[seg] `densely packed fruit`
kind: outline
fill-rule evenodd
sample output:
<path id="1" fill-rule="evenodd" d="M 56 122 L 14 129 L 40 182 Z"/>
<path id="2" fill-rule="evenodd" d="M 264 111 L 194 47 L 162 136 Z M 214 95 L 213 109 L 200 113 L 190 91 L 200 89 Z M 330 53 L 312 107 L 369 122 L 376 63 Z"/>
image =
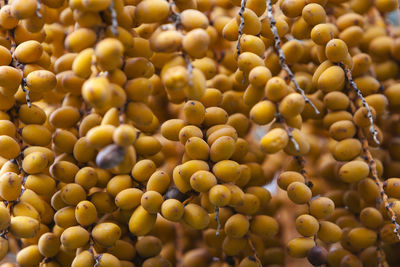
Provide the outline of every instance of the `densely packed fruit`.
<path id="1" fill-rule="evenodd" d="M 388 13 L 399 9 L 397 0 L 10 0 L 2 0 L 0 11 L 0 200 L 0 267 L 136 267 L 203 267 L 318 266 L 339 267 L 400 266 L 400 232 L 400 144 L 400 28 L 387 20 Z"/>

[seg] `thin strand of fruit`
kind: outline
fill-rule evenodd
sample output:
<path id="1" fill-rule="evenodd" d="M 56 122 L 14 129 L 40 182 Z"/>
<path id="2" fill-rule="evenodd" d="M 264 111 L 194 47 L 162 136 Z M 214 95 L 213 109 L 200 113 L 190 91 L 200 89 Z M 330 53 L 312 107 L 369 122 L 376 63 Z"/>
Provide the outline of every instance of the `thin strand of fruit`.
<path id="1" fill-rule="evenodd" d="M 118 25 L 117 14 L 114 7 L 114 2 L 113 0 L 110 2 L 109 9 L 111 16 L 111 24 L 112 22 L 111 30 L 114 36 L 118 37 Z"/>
<path id="2" fill-rule="evenodd" d="M 319 110 L 316 107 L 310 100 L 306 95 L 303 89 L 301 89 L 293 73 L 287 64 L 285 56 L 280 46 L 281 42 L 276 25 L 276 21 L 273 15 L 273 10 L 271 0 L 266 0 L 267 4 L 267 13 L 271 30 L 274 36 L 274 46 L 279 55 L 280 64 L 283 69 L 288 73 L 290 80 L 294 83 L 296 90 L 300 92 L 304 99 L 306 103 L 310 104 L 313 108 L 316 114 L 320 114 Z"/>
<path id="3" fill-rule="evenodd" d="M 376 185 L 378 186 L 380 194 L 380 200 L 384 205 L 386 210 L 388 211 L 391 218 L 391 222 L 393 223 L 395 227 L 394 232 L 400 241 L 400 226 L 396 221 L 397 217 L 388 201 L 388 197 L 385 192 L 383 186 L 383 185 L 379 180 L 376 164 L 376 162 L 372 156 L 372 155 L 369 149 L 368 141 L 365 136 L 362 130 L 359 127 L 358 132 L 358 136 L 362 144 L 362 148 L 368 164 L 370 166 L 370 170 L 372 175 L 372 178 Z M 351 100 L 350 105 L 350 107 L 353 114 L 356 110 L 355 105 Z"/>
<path id="4" fill-rule="evenodd" d="M 301 156 L 294 156 L 295 160 L 296 160 L 300 167 L 300 174 L 303 175 L 304 179 L 304 183 L 311 189 L 312 189 L 313 183 L 309 181 L 307 172 L 305 169 L 305 159 Z M 308 212 L 309 215 L 311 215 L 310 206 L 312 200 L 319 196 L 316 196 L 312 198 L 311 201 L 307 202 Z M 318 246 L 317 239 L 317 235 L 316 233 L 313 237 L 314 243 L 315 241 L 315 246 Z"/>
<path id="5" fill-rule="evenodd" d="M 11 43 L 11 49 L 10 51 L 13 56 L 12 55 L 12 59 L 11 63 L 14 68 L 20 69 L 22 72 L 25 66 L 24 64 L 18 61 L 14 55 L 14 52 L 17 45 L 16 44 L 14 40 L 14 32 L 15 31 L 11 30 L 9 31 L 8 32 L 8 38 L 10 39 Z M 24 77 L 21 81 L 21 88 L 26 95 L 25 96 L 27 103 L 28 107 L 31 108 L 31 103 L 29 93 L 30 93 L 28 89 L 25 87 L 26 83 L 26 79 Z"/>
<path id="6" fill-rule="evenodd" d="M 293 142 L 295 149 L 295 150 L 299 152 L 300 150 L 299 144 L 297 142 L 294 138 L 292 134 L 293 128 L 289 127 L 286 122 L 285 118 L 279 113 L 277 113 L 275 117 L 276 117 L 276 122 L 282 123 L 283 126 L 288 135 L 289 139 Z"/>
<path id="7" fill-rule="evenodd" d="M 377 253 L 378 267 L 382 267 L 385 266 L 386 260 L 385 254 L 382 248 L 382 243 L 378 234 L 377 247 L 376 246 Z"/>
<path id="8" fill-rule="evenodd" d="M 41 4 L 39 0 L 37 2 L 36 13 L 37 17 L 41 19 L 43 17 L 40 11 L 41 7 Z"/>
<path id="9" fill-rule="evenodd" d="M 95 259 L 95 265 L 93 266 L 97 266 L 99 265 L 99 261 L 98 254 L 96 251 L 95 247 L 94 246 L 94 242 L 92 237 L 91 236 L 90 241 L 91 239 L 88 251 L 92 254 L 94 259 Z"/>
<path id="10" fill-rule="evenodd" d="M 245 11 L 245 7 L 247 2 L 247 0 L 241 0 L 241 6 L 239 12 L 240 19 L 240 23 L 238 31 L 238 36 L 237 47 L 237 53 L 238 57 L 240 55 L 241 45 L 241 39 L 243 32 L 244 25 L 245 23 L 243 15 Z"/>
<path id="11" fill-rule="evenodd" d="M 29 108 L 31 108 L 31 102 L 29 94 L 30 94 L 30 91 L 25 87 L 26 83 L 25 78 L 24 78 L 21 83 L 21 88 L 25 94 L 26 101 Z"/>
<path id="12" fill-rule="evenodd" d="M 385 207 L 391 215 L 391 220 L 395 227 L 394 232 L 400 240 L 399 230 L 399 226 L 396 221 L 397 216 L 394 213 L 389 204 L 387 200 L 387 196 L 384 191 L 377 174 L 376 163 L 371 154 L 369 150 L 368 142 L 364 135 L 363 131 L 359 127 L 358 132 L 358 136 L 362 139 L 362 143 L 363 151 L 366 157 L 372 173 L 372 177 L 379 189 L 381 198 L 384 203 Z M 357 94 L 361 99 L 363 106 L 367 109 L 368 113 L 368 118 L 371 124 L 369 129 L 373 136 L 375 142 L 379 145 L 379 141 L 377 138 L 377 131 L 373 127 L 373 118 L 369 106 L 366 102 L 361 92 L 353 81 L 352 76 L 351 70 L 344 66 L 344 64 L 340 64 L 344 70 L 348 81 L 350 86 L 357 92 Z M 378 240 L 377 250 L 378 262 L 378 266 L 384 266 L 386 261 L 385 258 L 385 254 L 380 245 L 380 243 Z M 356 110 L 354 103 L 351 100 L 350 105 L 353 115 Z M 381 83 L 379 83 L 380 87 L 383 89 Z M 372 66 L 369 70 L 373 70 Z"/>
<path id="13" fill-rule="evenodd" d="M 221 225 L 221 223 L 219 217 L 219 207 L 216 206 L 215 209 L 216 214 L 215 216 L 215 220 L 217 223 L 216 237 L 217 236 L 219 236 Z"/>
<path id="14" fill-rule="evenodd" d="M 391 222 L 395 225 L 395 229 L 394 232 L 397 236 L 400 241 L 400 226 L 396 221 L 397 217 L 388 201 L 388 197 L 384 191 L 382 183 L 379 180 L 377 171 L 376 166 L 376 162 L 373 158 L 368 146 L 368 142 L 363 133 L 361 129 L 359 129 L 358 134 L 362 140 L 362 144 L 363 150 L 367 158 L 368 164 L 369 164 L 371 169 L 372 177 L 377 186 L 379 187 L 381 198 L 385 206 L 385 208 L 389 213 L 391 218 Z"/>
<path id="15" fill-rule="evenodd" d="M 27 174 L 25 173 L 23 168 L 22 166 L 22 162 L 24 155 L 23 140 L 22 135 L 23 134 L 18 131 L 16 131 L 16 136 L 15 136 L 20 147 L 20 154 L 15 158 L 11 160 L 18 166 L 18 174 L 22 182 L 21 183 L 21 191 L 16 201 L 8 202 L 6 205 L 10 215 L 12 214 L 14 206 L 15 205 L 20 202 L 20 199 L 26 189 L 24 185 L 26 178 Z M 16 129 L 19 129 L 20 123 L 20 121 L 18 117 L 18 111 L 19 107 L 18 106 L 14 106 L 9 112 L 10 116 L 10 121 L 15 124 Z M 21 242 L 17 242 L 20 251 L 22 249 L 22 245 Z M 9 232 L 9 228 L 5 231 Z M 16 237 L 10 237 L 14 239 Z M 29 104 L 28 107 L 30 108 Z M 18 239 L 15 240 L 18 241 Z"/>
<path id="16" fill-rule="evenodd" d="M 357 95 L 361 99 L 363 107 L 365 107 L 368 113 L 368 118 L 370 122 L 369 130 L 372 135 L 373 135 L 374 140 L 377 144 L 381 144 L 380 143 L 377 137 L 378 133 L 376 129 L 374 128 L 373 123 L 374 123 L 373 116 L 371 110 L 362 93 L 358 88 L 354 81 L 353 80 L 351 70 L 343 64 L 341 62 L 340 66 L 341 66 L 345 72 L 348 81 L 351 88 L 356 91 Z"/>
<path id="17" fill-rule="evenodd" d="M 97 68 L 96 65 L 97 60 L 95 54 L 93 54 L 91 60 L 91 73 L 90 77 L 94 77 L 98 76 L 99 73 Z"/>
<path id="18" fill-rule="evenodd" d="M 174 5 L 176 8 L 176 5 L 174 1 L 173 0 L 169 2 L 169 3 L 171 14 L 169 18 L 173 23 L 175 27 L 181 26 L 181 18 L 179 13 L 177 13 L 174 9 Z"/>
<path id="19" fill-rule="evenodd" d="M 174 24 L 177 29 L 182 27 L 181 21 L 181 17 L 180 13 L 179 13 L 174 10 L 174 5 L 176 8 L 176 5 L 174 1 L 170 2 L 170 7 L 171 13 L 170 18 L 174 23 Z M 186 67 L 188 71 L 189 77 L 188 85 L 191 86 L 193 85 L 193 66 L 190 57 L 183 51 L 182 50 L 182 55 L 185 61 Z"/>
<path id="20" fill-rule="evenodd" d="M 128 99 L 125 104 L 120 108 L 118 110 L 119 114 L 120 124 L 123 124 L 125 121 L 125 115 L 124 115 L 129 102 Z M 140 134 L 140 131 L 138 131 L 137 136 L 137 138 Z"/>
<path id="21" fill-rule="evenodd" d="M 185 60 L 187 71 L 188 69 L 189 78 L 188 85 L 191 86 L 193 85 L 193 66 L 190 58 L 185 52 L 183 55 Z"/>

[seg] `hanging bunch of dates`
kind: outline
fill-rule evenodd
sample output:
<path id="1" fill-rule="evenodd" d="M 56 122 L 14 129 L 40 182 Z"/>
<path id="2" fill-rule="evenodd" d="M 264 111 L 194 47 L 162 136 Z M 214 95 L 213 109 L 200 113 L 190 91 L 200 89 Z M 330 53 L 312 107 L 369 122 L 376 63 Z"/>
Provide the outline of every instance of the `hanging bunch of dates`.
<path id="1" fill-rule="evenodd" d="M 0 0 L 0 261 L 0 267 L 254 267 L 315 266 L 338 267 L 387 267 L 400 265 L 400 78 L 400 27 L 394 18 L 400 13 L 398 0 L 8 0 Z"/>

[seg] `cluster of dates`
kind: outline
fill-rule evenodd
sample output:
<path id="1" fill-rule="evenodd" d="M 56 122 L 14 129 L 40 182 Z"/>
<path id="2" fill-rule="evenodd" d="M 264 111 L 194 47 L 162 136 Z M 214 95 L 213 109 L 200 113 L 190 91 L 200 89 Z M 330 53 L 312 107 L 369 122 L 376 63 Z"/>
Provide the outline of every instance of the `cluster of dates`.
<path id="1" fill-rule="evenodd" d="M 326 266 L 330 267 L 397 266 L 400 260 L 400 177 L 400 66 L 400 27 L 389 23 L 386 16 L 399 8 L 397 0 L 20 0 L 1 0 L 0 16 L 0 249 L 1 267 L 92 267 L 197 267 Z"/>

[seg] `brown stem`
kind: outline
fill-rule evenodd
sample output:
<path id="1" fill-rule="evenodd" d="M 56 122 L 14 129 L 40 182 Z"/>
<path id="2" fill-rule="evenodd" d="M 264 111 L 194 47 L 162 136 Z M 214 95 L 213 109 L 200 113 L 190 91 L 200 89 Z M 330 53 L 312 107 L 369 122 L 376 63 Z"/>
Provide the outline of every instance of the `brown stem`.
<path id="1" fill-rule="evenodd" d="M 248 242 L 253 254 L 253 258 L 254 257 L 256 261 L 259 266 L 262 266 L 262 264 L 257 254 L 257 252 L 252 241 L 250 237 L 246 238 L 248 239 Z"/>
<path id="2" fill-rule="evenodd" d="M 110 218 L 111 216 L 112 218 L 112 214 L 110 213 L 106 213 L 108 214 L 105 214 L 100 218 L 96 224 L 99 224 L 104 222 Z"/>
<path id="3" fill-rule="evenodd" d="M 194 197 L 196 196 L 192 195 L 191 196 L 187 198 L 187 199 L 183 201 L 183 205 L 187 205 L 190 201 L 194 199 Z"/>
<path id="4" fill-rule="evenodd" d="M 92 242 L 94 242 L 93 240 L 90 244 L 88 251 L 89 251 L 95 258 L 98 254 L 95 249 L 94 247 L 94 243 Z"/>

